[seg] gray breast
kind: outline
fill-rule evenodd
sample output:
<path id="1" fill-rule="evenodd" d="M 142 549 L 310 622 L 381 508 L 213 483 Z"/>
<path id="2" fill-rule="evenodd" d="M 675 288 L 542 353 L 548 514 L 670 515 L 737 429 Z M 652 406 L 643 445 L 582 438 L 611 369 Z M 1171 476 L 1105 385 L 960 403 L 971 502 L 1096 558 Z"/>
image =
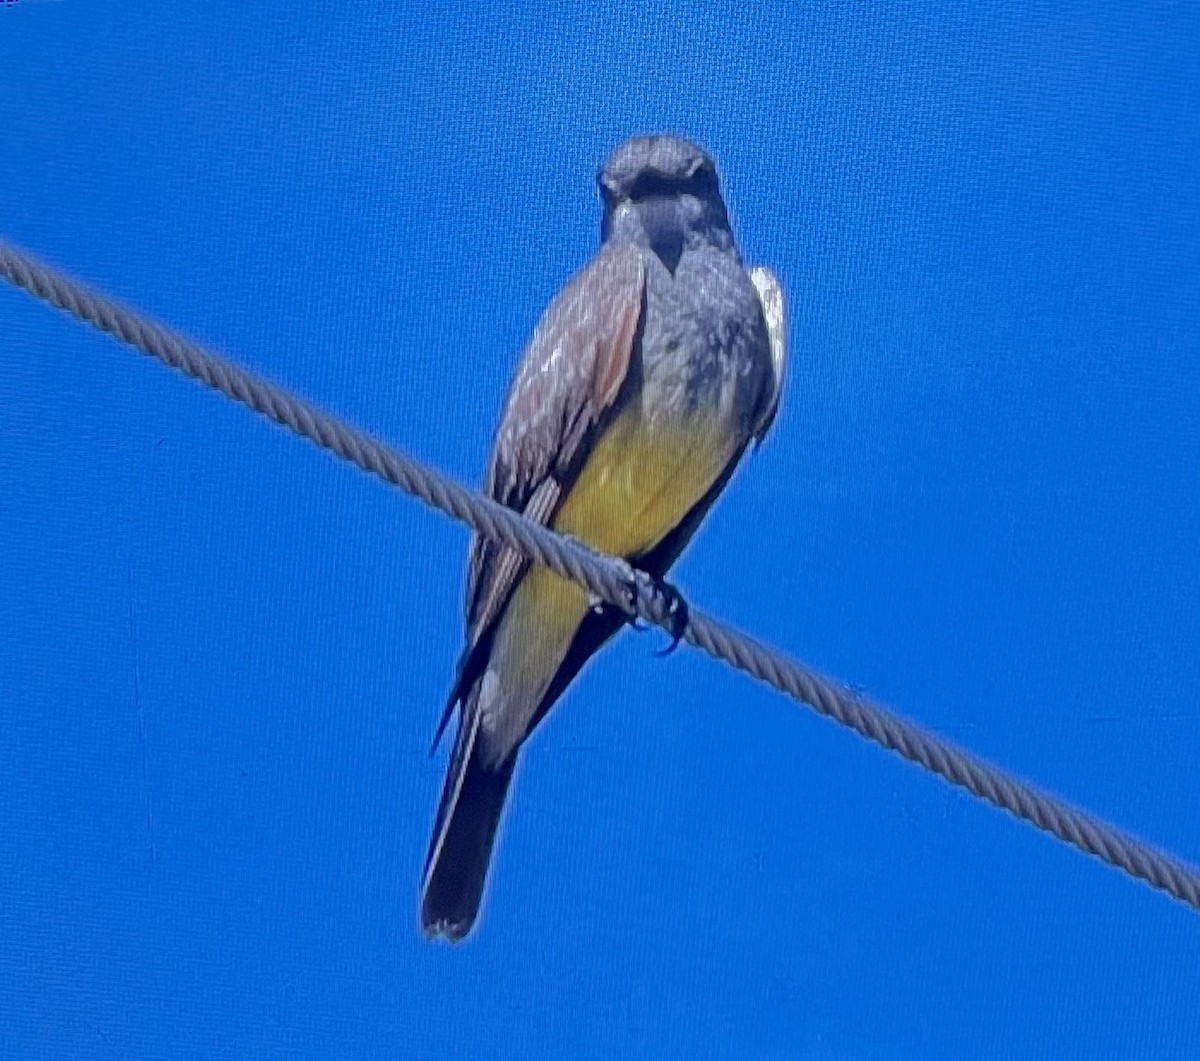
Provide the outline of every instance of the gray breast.
<path id="1" fill-rule="evenodd" d="M 672 276 L 653 254 L 647 254 L 646 315 L 642 339 L 642 368 L 645 405 L 656 416 L 685 416 L 707 407 L 727 409 L 737 422 L 747 422 L 771 370 L 768 336 L 760 302 L 745 270 L 732 252 L 705 247 L 686 250 Z"/>

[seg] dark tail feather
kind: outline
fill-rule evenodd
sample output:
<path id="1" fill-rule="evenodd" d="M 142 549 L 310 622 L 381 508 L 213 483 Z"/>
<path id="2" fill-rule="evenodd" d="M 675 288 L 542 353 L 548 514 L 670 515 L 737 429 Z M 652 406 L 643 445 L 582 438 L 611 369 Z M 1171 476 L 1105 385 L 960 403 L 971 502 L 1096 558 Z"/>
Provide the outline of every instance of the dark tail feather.
<path id="1" fill-rule="evenodd" d="M 473 725 L 464 720 L 444 787 L 426 865 L 421 914 L 423 928 L 430 937 L 440 934 L 457 943 L 469 933 L 477 915 L 496 833 L 515 764 L 516 752 L 496 767 L 485 766 L 475 741 L 476 720 Z"/>

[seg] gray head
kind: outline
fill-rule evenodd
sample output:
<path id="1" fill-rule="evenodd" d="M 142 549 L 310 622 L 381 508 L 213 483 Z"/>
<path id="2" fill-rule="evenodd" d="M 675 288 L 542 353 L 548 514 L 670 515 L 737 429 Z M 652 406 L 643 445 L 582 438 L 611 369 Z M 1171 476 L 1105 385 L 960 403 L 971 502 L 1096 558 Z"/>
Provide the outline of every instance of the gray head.
<path id="1" fill-rule="evenodd" d="M 673 272 L 684 249 L 704 243 L 727 249 L 733 247 L 728 217 L 720 192 L 713 160 L 698 146 L 677 136 L 636 136 L 618 146 L 600 168 L 597 179 L 604 202 L 603 239 L 629 239 L 653 250 L 669 271 Z"/>

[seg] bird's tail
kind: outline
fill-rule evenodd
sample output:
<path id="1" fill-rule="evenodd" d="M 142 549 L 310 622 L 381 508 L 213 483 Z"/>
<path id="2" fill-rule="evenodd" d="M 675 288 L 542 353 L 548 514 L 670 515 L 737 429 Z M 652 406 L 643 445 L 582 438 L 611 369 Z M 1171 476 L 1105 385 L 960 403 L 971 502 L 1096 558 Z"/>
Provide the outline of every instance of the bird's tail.
<path id="1" fill-rule="evenodd" d="M 466 711 L 456 741 L 455 748 L 440 802 L 426 863 L 421 912 L 422 926 L 428 936 L 444 935 L 456 943 L 468 934 L 477 916 L 496 833 L 517 758 L 515 752 L 499 765 L 487 765 L 476 743 L 479 716 L 473 711 Z"/>

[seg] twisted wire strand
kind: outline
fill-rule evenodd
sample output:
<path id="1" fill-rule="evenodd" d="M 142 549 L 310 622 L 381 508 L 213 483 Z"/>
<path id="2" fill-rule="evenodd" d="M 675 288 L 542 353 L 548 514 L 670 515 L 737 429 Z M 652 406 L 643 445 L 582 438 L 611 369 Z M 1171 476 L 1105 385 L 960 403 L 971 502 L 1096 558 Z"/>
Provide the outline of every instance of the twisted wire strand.
<path id="1" fill-rule="evenodd" d="M 0 241 L 0 274 L 16 286 L 200 382 L 363 469 L 584 587 L 591 594 L 669 631 L 677 620 L 667 595 L 641 572 L 535 523 L 458 483 L 267 381 L 208 351 Z M 995 806 L 1200 911 L 1200 871 L 1021 780 L 848 689 L 841 684 L 692 608 L 682 639 L 788 695 L 808 707 Z"/>

